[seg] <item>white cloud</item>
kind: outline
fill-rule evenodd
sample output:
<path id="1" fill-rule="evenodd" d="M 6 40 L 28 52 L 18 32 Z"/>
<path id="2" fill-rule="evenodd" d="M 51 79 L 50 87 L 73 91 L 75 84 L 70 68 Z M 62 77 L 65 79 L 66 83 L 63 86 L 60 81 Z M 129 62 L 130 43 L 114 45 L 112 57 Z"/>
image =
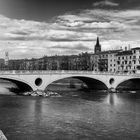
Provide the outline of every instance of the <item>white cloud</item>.
<path id="1" fill-rule="evenodd" d="M 40 57 L 44 55 L 64 54 L 75 53 L 79 53 L 82 51 L 90 51 L 94 50 L 94 45 L 96 40 L 97 34 L 101 38 L 101 42 L 103 50 L 115 48 L 119 47 L 128 43 L 135 46 L 140 44 L 139 38 L 140 34 L 140 10 L 109 10 L 93 9 L 88 10 L 84 10 L 74 14 L 74 13 L 70 14 L 70 13 L 59 16 L 51 23 L 40 22 L 24 20 L 11 19 L 0 15 L 0 55 L 4 58 L 4 52 L 9 51 L 11 58 L 23 58 Z"/>
<path id="2" fill-rule="evenodd" d="M 116 3 L 109 0 L 104 0 L 102 1 L 93 3 L 93 6 L 97 7 L 98 6 L 109 6 L 114 7 L 119 6 L 119 3 Z"/>
<path id="3" fill-rule="evenodd" d="M 129 26 L 119 22 L 113 21 L 109 21 L 111 22 L 98 22 L 86 23 L 81 27 L 84 28 L 92 28 L 105 29 L 110 29 L 108 28 L 113 29 L 124 29 L 129 28 Z"/>
<path id="4" fill-rule="evenodd" d="M 128 18 L 128 19 L 133 18 L 133 19 L 138 17 L 139 19 L 140 17 L 140 10 L 126 10 L 118 12 L 117 12 L 115 16 L 116 17 L 120 17 L 125 19 Z"/>

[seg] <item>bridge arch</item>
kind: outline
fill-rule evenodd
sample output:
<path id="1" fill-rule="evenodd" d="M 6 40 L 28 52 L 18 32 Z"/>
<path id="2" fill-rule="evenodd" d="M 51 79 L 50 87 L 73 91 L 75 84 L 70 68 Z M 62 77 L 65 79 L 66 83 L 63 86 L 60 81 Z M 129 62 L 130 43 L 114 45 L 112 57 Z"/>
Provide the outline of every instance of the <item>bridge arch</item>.
<path id="1" fill-rule="evenodd" d="M 48 83 L 47 84 L 45 88 L 45 90 L 48 86 L 57 81 L 69 78 L 72 78 L 80 80 L 86 84 L 89 89 L 91 89 L 98 90 L 96 89 L 101 90 L 107 90 L 108 88 L 106 84 L 107 83 L 105 83 L 102 81 L 96 78 L 94 78 L 86 76 L 63 76 L 65 77 L 60 77 L 52 80 Z"/>
<path id="2" fill-rule="evenodd" d="M 11 77 L 0 76 L 0 79 L 8 81 L 14 83 L 18 88 L 16 91 L 14 88 L 14 92 L 21 93 L 19 92 L 33 91 L 33 88 L 32 87 L 28 82 L 14 77 L 15 78 Z"/>
<path id="3" fill-rule="evenodd" d="M 140 77 L 136 78 L 138 77 L 134 77 L 130 78 L 127 78 L 122 80 L 116 85 L 116 89 L 119 90 L 119 89 L 122 90 L 120 89 L 127 90 L 140 90 Z"/>

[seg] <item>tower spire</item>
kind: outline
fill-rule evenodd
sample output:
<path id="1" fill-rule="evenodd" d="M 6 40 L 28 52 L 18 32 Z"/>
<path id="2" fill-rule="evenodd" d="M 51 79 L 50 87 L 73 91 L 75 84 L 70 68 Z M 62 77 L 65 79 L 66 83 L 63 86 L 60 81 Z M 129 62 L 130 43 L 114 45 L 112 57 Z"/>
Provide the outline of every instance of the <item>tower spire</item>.
<path id="1" fill-rule="evenodd" d="M 99 37 L 97 37 L 97 40 L 96 45 L 100 45 L 99 42 Z"/>
<path id="2" fill-rule="evenodd" d="M 101 46 L 99 42 L 99 37 L 97 37 L 96 43 L 95 47 L 94 52 L 95 53 L 101 52 Z"/>

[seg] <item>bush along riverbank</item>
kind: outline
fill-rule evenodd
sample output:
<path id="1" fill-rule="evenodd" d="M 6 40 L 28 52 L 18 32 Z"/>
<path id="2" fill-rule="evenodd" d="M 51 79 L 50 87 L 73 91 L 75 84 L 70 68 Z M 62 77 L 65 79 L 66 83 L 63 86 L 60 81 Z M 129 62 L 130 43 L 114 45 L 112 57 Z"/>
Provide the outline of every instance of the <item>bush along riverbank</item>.
<path id="1" fill-rule="evenodd" d="M 56 92 L 50 91 L 46 91 L 46 92 L 39 90 L 35 90 L 37 91 L 25 92 L 22 94 L 25 96 L 32 96 L 36 97 L 34 96 L 48 97 L 61 97 L 61 95 Z"/>

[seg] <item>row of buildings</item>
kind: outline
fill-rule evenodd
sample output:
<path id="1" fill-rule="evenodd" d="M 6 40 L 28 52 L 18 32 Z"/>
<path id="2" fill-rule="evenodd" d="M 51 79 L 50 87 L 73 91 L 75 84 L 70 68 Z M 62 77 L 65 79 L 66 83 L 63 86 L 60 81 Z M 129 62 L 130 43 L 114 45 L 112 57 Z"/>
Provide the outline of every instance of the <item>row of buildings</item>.
<path id="1" fill-rule="evenodd" d="M 37 59 L 31 58 L 33 59 L 25 59 L 9 60 L 8 65 L 7 66 L 5 62 L 5 64 L 1 65 L 0 69 L 3 70 L 7 69 L 8 70 L 90 70 L 90 55 L 87 53 L 82 53 L 78 55 L 74 55 L 66 56 L 67 55 L 59 56 L 45 56 L 41 58 Z"/>
<path id="2" fill-rule="evenodd" d="M 130 49 L 125 48 L 125 50 L 121 49 L 115 50 L 102 51 L 101 44 L 100 46 L 99 38 L 97 38 L 97 40 L 96 44 L 94 48 L 94 53 L 89 53 L 85 52 L 78 55 L 60 56 L 45 56 L 41 58 L 37 59 L 24 59 L 12 60 L 8 60 L 6 56 L 6 59 L 4 63 L 1 58 L 0 65 L 0 69 L 3 70 L 7 69 L 8 70 L 84 70 L 100 72 L 120 73 L 139 73 L 140 69 L 140 49 L 139 47 L 131 49 L 129 48 Z"/>
<path id="3" fill-rule="evenodd" d="M 92 67 L 92 70 L 95 71 L 100 72 L 98 71 L 102 72 L 119 73 L 139 73 L 140 71 L 140 47 L 130 49 L 130 47 L 125 47 L 125 50 L 121 49 L 115 50 L 101 51 L 101 46 L 99 42 L 99 38 L 97 38 L 97 42 L 95 46 L 95 53 L 91 55 L 90 59 Z"/>

